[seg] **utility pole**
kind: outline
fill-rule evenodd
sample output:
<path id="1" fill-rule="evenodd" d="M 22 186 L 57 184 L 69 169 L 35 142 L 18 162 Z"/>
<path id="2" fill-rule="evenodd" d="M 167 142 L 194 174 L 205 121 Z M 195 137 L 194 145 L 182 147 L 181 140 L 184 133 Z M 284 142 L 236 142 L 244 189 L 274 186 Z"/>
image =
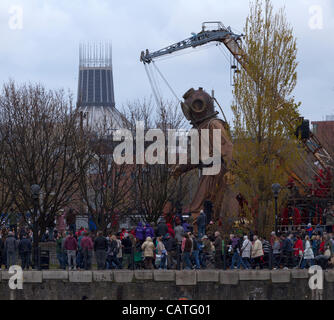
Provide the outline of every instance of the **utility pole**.
<path id="1" fill-rule="evenodd" d="M 274 195 L 275 201 L 275 235 L 277 235 L 277 231 L 278 227 L 277 223 L 278 219 L 278 197 L 281 190 L 281 188 L 280 184 L 277 183 L 272 185 L 272 191 Z"/>
<path id="2" fill-rule="evenodd" d="M 39 270 L 40 268 L 40 262 L 38 240 L 39 235 L 38 234 L 38 216 L 37 218 L 39 205 L 40 186 L 36 184 L 35 184 L 31 186 L 31 191 L 34 209 L 32 222 L 33 220 L 33 250 L 34 264 L 34 268 Z"/>

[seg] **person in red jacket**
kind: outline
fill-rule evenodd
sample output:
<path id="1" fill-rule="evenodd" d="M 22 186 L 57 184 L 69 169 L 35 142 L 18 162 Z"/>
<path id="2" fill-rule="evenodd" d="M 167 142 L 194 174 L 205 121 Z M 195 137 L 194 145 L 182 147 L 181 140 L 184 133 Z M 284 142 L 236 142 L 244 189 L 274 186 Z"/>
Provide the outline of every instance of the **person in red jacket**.
<path id="1" fill-rule="evenodd" d="M 288 226 L 289 224 L 289 215 L 288 208 L 285 208 L 282 213 L 282 219 L 281 224 L 284 226 Z"/>
<path id="2" fill-rule="evenodd" d="M 301 216 L 300 212 L 298 208 L 293 208 L 294 215 L 293 216 L 294 225 L 296 226 L 300 226 L 301 224 Z"/>
<path id="3" fill-rule="evenodd" d="M 78 246 L 77 240 L 74 238 L 72 230 L 69 235 L 66 239 L 64 243 L 64 249 L 67 250 L 68 262 L 69 270 L 71 270 L 72 266 L 72 259 L 73 261 L 73 270 L 76 270 L 76 253 Z"/>
<path id="4" fill-rule="evenodd" d="M 81 247 L 83 254 L 83 258 L 84 266 L 85 270 L 89 270 L 91 269 L 91 265 L 92 253 L 94 246 L 93 242 L 91 238 L 87 232 L 86 233 L 85 231 L 84 236 L 81 241 Z"/>
<path id="5" fill-rule="evenodd" d="M 289 207 L 285 208 L 282 214 L 282 225 L 286 226 L 291 225 L 297 226 L 301 225 L 301 215 L 298 209 L 291 206 L 287 206 Z"/>
<path id="6" fill-rule="evenodd" d="M 171 238 L 175 238 L 175 231 L 173 229 L 171 224 L 169 223 L 167 223 L 168 231 L 168 233 L 173 237 Z"/>
<path id="7" fill-rule="evenodd" d="M 135 228 L 132 228 L 130 232 L 130 235 L 131 233 L 134 237 L 135 239 L 136 237 L 136 232 Z"/>
<path id="8" fill-rule="evenodd" d="M 300 236 L 298 235 L 297 234 L 297 239 L 294 246 L 294 253 L 295 257 L 299 257 L 300 255 L 300 258 L 303 254 L 304 250 L 303 245 L 303 241 L 302 241 Z"/>
<path id="9" fill-rule="evenodd" d="M 319 254 L 324 255 L 325 251 L 325 238 L 323 237 L 321 237 L 321 240 L 319 250 Z"/>
<path id="10" fill-rule="evenodd" d="M 120 240 L 123 240 L 125 233 L 127 233 L 127 230 L 124 228 L 122 228 L 120 235 Z"/>
<path id="11" fill-rule="evenodd" d="M 86 232 L 87 232 L 84 227 L 81 227 L 76 233 L 76 238 L 78 238 Z"/>

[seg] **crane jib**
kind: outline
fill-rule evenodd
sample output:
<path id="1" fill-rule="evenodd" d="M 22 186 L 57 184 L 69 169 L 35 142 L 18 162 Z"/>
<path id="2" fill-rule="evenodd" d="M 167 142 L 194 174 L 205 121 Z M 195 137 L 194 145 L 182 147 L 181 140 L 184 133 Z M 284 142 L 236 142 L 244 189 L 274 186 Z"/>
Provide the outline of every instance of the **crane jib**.
<path id="1" fill-rule="evenodd" d="M 187 39 L 152 53 L 150 53 L 147 49 L 145 54 L 144 50 L 141 55 L 141 61 L 144 63 L 151 63 L 153 59 L 160 57 L 164 55 L 172 53 L 189 48 L 194 48 L 214 41 L 221 42 L 228 39 L 238 40 L 241 39 L 242 35 L 239 35 L 227 30 L 214 30 L 212 31 L 207 31 L 201 32 Z"/>

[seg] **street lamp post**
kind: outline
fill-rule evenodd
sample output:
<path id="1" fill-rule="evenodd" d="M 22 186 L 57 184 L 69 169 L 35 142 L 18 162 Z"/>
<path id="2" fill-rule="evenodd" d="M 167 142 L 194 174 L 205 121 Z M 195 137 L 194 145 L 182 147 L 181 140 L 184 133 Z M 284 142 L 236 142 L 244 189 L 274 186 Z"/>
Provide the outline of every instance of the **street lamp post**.
<path id="1" fill-rule="evenodd" d="M 31 192 L 33 203 L 34 209 L 33 220 L 32 218 L 33 224 L 33 248 L 34 264 L 34 268 L 39 270 L 40 268 L 40 264 L 38 244 L 38 221 L 37 216 L 38 212 L 39 200 L 40 190 L 40 186 L 36 184 L 31 186 Z"/>
<path id="2" fill-rule="evenodd" d="M 276 183 L 272 185 L 272 190 L 274 195 L 275 201 L 275 233 L 277 236 L 277 228 L 278 212 L 278 198 L 281 188 L 280 184 Z"/>

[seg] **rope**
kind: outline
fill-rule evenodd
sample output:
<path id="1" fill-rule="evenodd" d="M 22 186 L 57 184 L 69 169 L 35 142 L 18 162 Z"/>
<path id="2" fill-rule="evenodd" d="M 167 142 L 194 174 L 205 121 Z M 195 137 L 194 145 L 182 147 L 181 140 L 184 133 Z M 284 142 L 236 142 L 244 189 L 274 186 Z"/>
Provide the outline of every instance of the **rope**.
<path id="1" fill-rule="evenodd" d="M 221 106 L 220 105 L 217 99 L 215 97 L 213 98 L 215 102 L 216 102 L 219 107 L 221 111 L 223 116 L 226 123 L 227 125 L 228 123 L 227 118 L 226 117 Z"/>
<path id="2" fill-rule="evenodd" d="M 159 83 L 157 80 L 157 76 L 154 71 L 154 70 L 151 66 L 150 64 L 148 67 L 148 68 L 150 71 L 150 72 L 153 82 L 154 85 L 156 90 L 159 102 L 158 107 L 160 107 L 162 103 L 162 96 L 160 88 Z"/>
<path id="3" fill-rule="evenodd" d="M 153 65 L 161 77 L 164 81 L 165 83 L 168 87 L 178 102 L 182 102 L 181 101 L 178 97 L 174 90 L 173 89 L 170 85 L 166 78 L 163 75 L 159 69 L 156 65 L 154 61 L 152 61 Z"/>
<path id="4" fill-rule="evenodd" d="M 155 77 L 153 70 L 150 70 L 150 66 L 148 66 L 145 62 L 144 64 L 146 73 L 152 88 L 153 94 L 156 101 L 158 107 L 161 107 L 160 106 L 162 102 L 161 95 L 162 97 L 161 92 L 159 88 L 157 79 Z M 169 83 L 155 63 L 153 60 L 152 63 L 157 73 L 158 73 L 177 101 L 180 103 L 181 101 Z M 204 50 L 216 44 L 208 44 L 210 45 L 206 45 L 201 48 L 197 48 L 196 52 Z M 193 53 L 191 52 L 184 52 L 186 53 L 176 54 L 176 56 L 188 54 Z M 165 60 L 173 57 L 166 57 L 161 59 L 158 60 Z"/>
<path id="5" fill-rule="evenodd" d="M 146 73 L 150 83 L 153 93 L 155 99 L 158 107 L 160 106 L 159 98 L 154 85 L 149 71 L 147 67 L 147 65 L 148 64 L 144 63 Z"/>
<path id="6" fill-rule="evenodd" d="M 228 63 L 229 64 L 230 64 L 230 60 L 228 56 L 227 56 L 225 51 L 224 50 L 221 46 L 222 45 L 218 45 L 218 47 L 221 52 L 224 56 Z"/>

